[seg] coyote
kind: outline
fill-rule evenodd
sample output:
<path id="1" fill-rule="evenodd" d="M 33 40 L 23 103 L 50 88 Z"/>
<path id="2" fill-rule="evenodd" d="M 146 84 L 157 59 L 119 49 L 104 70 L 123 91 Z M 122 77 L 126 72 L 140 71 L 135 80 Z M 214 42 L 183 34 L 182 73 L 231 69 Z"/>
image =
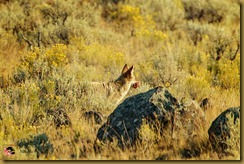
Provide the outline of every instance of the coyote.
<path id="1" fill-rule="evenodd" d="M 116 105 L 118 105 L 121 101 L 126 95 L 130 89 L 131 87 L 135 88 L 139 87 L 140 83 L 138 80 L 137 82 L 133 73 L 134 69 L 134 68 L 133 64 L 129 69 L 126 63 L 123 68 L 120 76 L 114 81 L 108 82 L 109 83 L 103 82 L 92 82 L 91 85 L 92 89 L 93 89 L 95 94 L 98 93 L 102 93 L 102 97 L 106 98 L 108 101 Z"/>

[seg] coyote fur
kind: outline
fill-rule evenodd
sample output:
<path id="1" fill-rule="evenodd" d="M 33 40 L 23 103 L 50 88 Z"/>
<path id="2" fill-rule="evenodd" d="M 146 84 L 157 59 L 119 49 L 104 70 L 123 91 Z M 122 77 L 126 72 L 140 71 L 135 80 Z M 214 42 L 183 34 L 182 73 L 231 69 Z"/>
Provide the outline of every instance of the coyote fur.
<path id="1" fill-rule="evenodd" d="M 139 81 L 136 81 L 135 77 L 133 73 L 134 69 L 134 68 L 133 64 L 129 69 L 126 63 L 123 68 L 120 76 L 114 81 L 108 82 L 109 83 L 103 82 L 93 82 L 92 81 L 91 86 L 95 91 L 95 95 L 97 90 L 98 92 L 99 90 L 98 95 L 100 91 L 100 93 L 104 94 L 102 96 L 109 101 L 117 106 L 126 95 L 130 89 L 131 87 L 136 88 L 140 85 Z"/>

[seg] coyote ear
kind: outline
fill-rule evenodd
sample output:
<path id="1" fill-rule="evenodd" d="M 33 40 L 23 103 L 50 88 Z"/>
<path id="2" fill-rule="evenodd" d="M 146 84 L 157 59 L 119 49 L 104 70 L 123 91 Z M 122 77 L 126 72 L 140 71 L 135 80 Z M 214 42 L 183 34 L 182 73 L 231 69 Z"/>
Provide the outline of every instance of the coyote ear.
<path id="1" fill-rule="evenodd" d="M 128 69 L 128 68 L 127 64 L 125 64 L 122 70 L 121 74 L 125 73 Z"/>
<path id="2" fill-rule="evenodd" d="M 134 66 L 132 65 L 127 71 L 126 73 L 131 74 L 129 75 L 133 74 Z"/>

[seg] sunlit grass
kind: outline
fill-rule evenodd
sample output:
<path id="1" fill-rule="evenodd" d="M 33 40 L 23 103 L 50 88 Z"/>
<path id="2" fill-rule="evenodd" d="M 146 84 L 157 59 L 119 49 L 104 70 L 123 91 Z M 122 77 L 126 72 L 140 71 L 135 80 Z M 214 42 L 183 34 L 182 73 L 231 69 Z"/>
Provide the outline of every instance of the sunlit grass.
<path id="1" fill-rule="evenodd" d="M 130 0 L 121 2 L 117 4 L 112 1 L 102 4 L 100 0 L 82 1 L 72 0 L 68 2 L 64 1 L 41 0 L 28 2 L 22 0 L 18 1 L 4 1 L 0 3 L 1 14 L 0 29 L 0 148 L 10 145 L 14 145 L 16 154 L 10 157 L 3 156 L 0 152 L 0 159 L 27 160 L 31 159 L 48 160 L 61 160 L 65 159 L 80 160 L 176 160 L 227 160 L 240 158 L 240 151 L 231 149 L 233 156 L 219 154 L 213 151 L 209 143 L 207 131 L 213 121 L 221 112 L 230 107 L 240 106 L 240 53 L 239 46 L 240 24 L 239 1 L 233 0 L 220 1 L 212 0 L 208 3 L 203 1 L 199 2 L 194 0 L 160 0 L 152 1 Z M 95 150 L 94 145 L 97 132 L 101 125 L 89 122 L 83 116 L 84 112 L 92 110 L 101 112 L 106 118 L 116 107 L 97 93 L 85 93 L 91 81 L 106 82 L 114 80 L 120 75 L 122 66 L 126 63 L 135 67 L 134 74 L 141 84 L 139 88 L 130 90 L 126 97 L 144 92 L 156 86 L 165 86 L 179 101 L 183 99 L 193 99 L 200 104 L 204 98 L 210 99 L 210 104 L 205 113 L 205 125 L 198 130 L 199 137 L 189 142 L 184 138 L 176 142 L 172 141 L 168 135 L 162 136 L 155 132 L 145 122 L 140 130 L 140 140 L 134 146 L 123 150 L 118 147 L 116 142 L 106 144 L 100 143 L 101 151 Z M 22 139 L 28 139 L 44 133 L 48 135 L 48 139 L 55 149 L 46 156 L 42 154 L 37 158 L 34 145 L 31 148 L 32 153 L 23 153 L 21 148 L 15 145 Z M 48 110 L 56 110 L 60 108 L 64 109 L 71 121 L 72 126 L 62 126 L 58 129 L 47 113 Z M 183 154 L 187 153 L 186 148 L 190 152 L 201 152 L 197 155 L 187 159 Z M 184 130 L 178 133 L 183 134 Z"/>

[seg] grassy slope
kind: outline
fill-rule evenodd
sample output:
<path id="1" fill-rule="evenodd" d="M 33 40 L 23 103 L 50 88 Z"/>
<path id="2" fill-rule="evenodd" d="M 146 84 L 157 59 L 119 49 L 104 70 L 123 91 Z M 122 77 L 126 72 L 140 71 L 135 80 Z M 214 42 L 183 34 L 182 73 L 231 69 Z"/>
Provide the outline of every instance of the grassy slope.
<path id="1" fill-rule="evenodd" d="M 199 102 L 207 96 L 211 101 L 211 107 L 206 111 L 207 127 L 221 112 L 230 107 L 240 106 L 240 51 L 236 52 L 239 43 L 240 27 L 239 1 L 231 0 L 222 1 L 212 0 L 208 2 L 192 0 L 167 0 L 163 1 L 159 0 L 152 2 L 135 0 L 117 4 L 95 1 L 60 1 L 52 0 L 29 2 L 24 0 L 16 1 L 1 1 L 0 40 L 0 114 L 3 119 L 0 122 L 0 148 L 6 145 L 14 144 L 21 139 L 39 134 L 46 133 L 54 147 L 54 152 L 46 157 L 41 155 L 40 159 L 154 159 L 160 156 L 173 160 L 183 159 L 181 149 L 188 147 L 183 138 L 182 143 L 168 143 L 167 137 L 156 136 L 157 142 L 150 138 L 151 134 L 150 130 L 143 131 L 149 136 L 144 141 L 133 148 L 122 151 L 114 144 L 104 145 L 100 153 L 94 153 L 93 144 L 96 137 L 96 133 L 100 125 L 90 124 L 80 116 L 87 110 L 97 110 L 108 116 L 113 110 L 113 106 L 102 99 L 95 98 L 91 95 L 81 96 L 81 90 L 85 83 L 91 81 L 107 81 L 114 80 L 119 74 L 124 63 L 134 64 L 136 77 L 141 81 L 142 85 L 138 90 L 131 90 L 129 95 L 137 94 L 159 85 L 166 86 L 177 99 L 194 99 Z M 67 111 L 72 123 L 72 128 L 66 127 L 56 130 L 54 125 L 48 119 L 44 119 L 39 123 L 33 124 L 35 117 L 42 115 L 44 110 L 56 108 L 61 107 Z M 207 141 L 208 137 L 206 128 L 201 131 L 202 136 L 194 142 L 194 146 L 201 149 L 201 155 L 190 159 L 236 159 L 240 157 L 239 151 L 234 151 L 234 156 L 221 156 L 213 152 Z M 35 153 L 27 154 L 16 148 L 16 155 L 11 159 L 36 159 Z M 234 60 L 230 60 L 236 53 L 237 55 Z M 0 159 L 4 157 L 0 154 Z M 220 60 L 216 60 L 220 56 Z"/>

